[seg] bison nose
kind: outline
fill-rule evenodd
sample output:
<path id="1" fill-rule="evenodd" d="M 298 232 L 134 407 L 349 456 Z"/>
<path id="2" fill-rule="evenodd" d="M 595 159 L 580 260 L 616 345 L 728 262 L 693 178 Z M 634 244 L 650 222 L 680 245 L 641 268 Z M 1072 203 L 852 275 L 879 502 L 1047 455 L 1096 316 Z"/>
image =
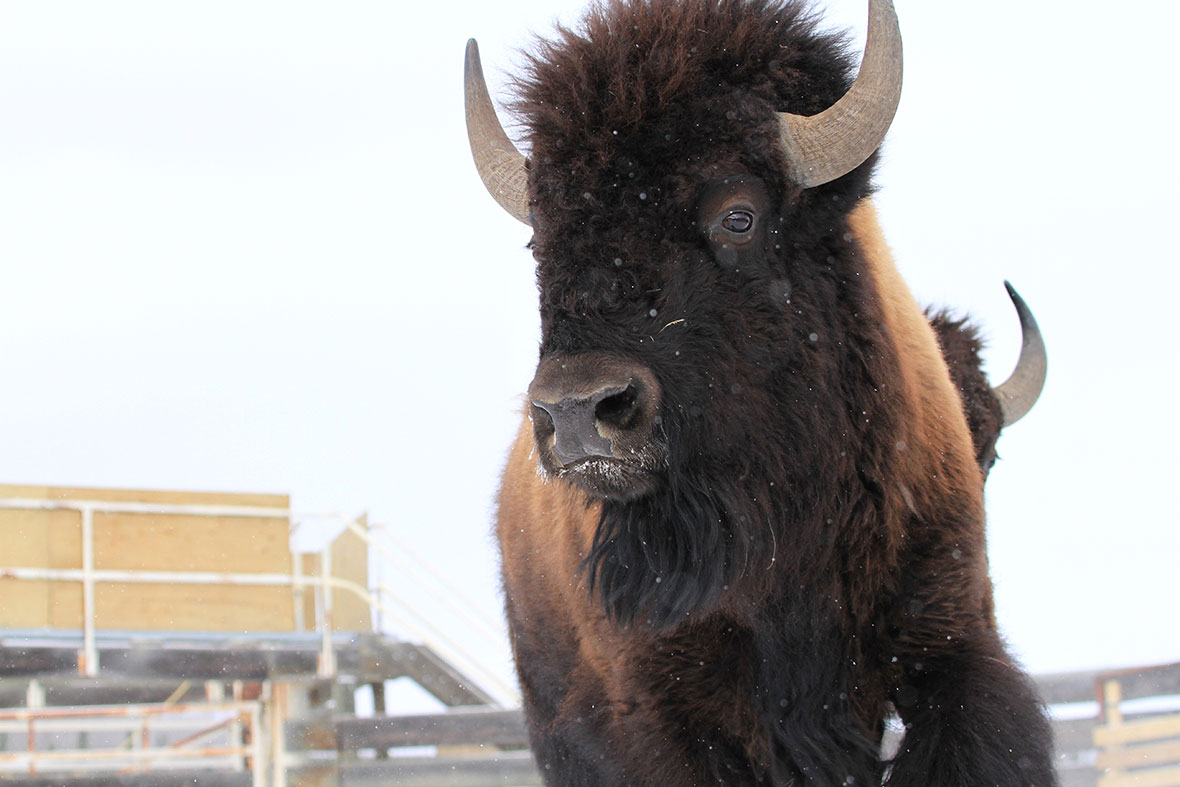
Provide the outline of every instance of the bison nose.
<path id="1" fill-rule="evenodd" d="M 625 387 L 613 386 L 605 387 L 586 396 L 569 396 L 554 403 L 534 398 L 533 404 L 547 413 L 553 425 L 554 433 L 553 452 L 563 465 L 568 465 L 579 460 L 594 457 L 612 457 L 612 442 L 599 432 L 599 422 L 606 421 L 618 424 L 625 421 L 637 398 L 636 387 L 629 381 Z"/>
<path id="2" fill-rule="evenodd" d="M 659 390 L 651 373 L 643 367 L 609 360 L 601 356 L 592 355 L 563 359 L 546 359 L 540 366 L 529 392 L 534 409 L 534 429 L 540 445 L 550 445 L 554 457 L 564 466 L 586 459 L 597 457 L 626 459 L 628 452 L 649 439 Z"/>

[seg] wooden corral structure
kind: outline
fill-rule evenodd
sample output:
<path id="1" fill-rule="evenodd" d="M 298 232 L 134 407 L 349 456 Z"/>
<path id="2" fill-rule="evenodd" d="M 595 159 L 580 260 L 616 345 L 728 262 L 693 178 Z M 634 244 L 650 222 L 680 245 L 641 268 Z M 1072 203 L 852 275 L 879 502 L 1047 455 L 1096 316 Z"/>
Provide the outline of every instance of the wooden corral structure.
<path id="1" fill-rule="evenodd" d="M 106 580 L 93 582 L 93 623 L 100 630 L 285 632 L 315 630 L 315 595 L 299 584 L 251 584 L 268 576 L 321 576 L 320 554 L 293 555 L 290 546 L 289 496 L 0 485 L 0 499 L 30 503 L 0 508 L 0 542 L 6 546 L 0 561 L 6 569 L 25 569 L 24 575 L 0 577 L 0 628 L 83 629 L 85 622 L 86 582 L 49 576 L 88 571 Z M 368 589 L 368 550 L 362 538 L 347 528 L 331 545 L 331 576 Z M 332 611 L 334 628 L 351 631 L 371 631 L 369 606 L 352 594 L 340 594 Z M 185 572 L 242 576 L 242 582 L 183 582 Z M 163 575 L 160 582 L 118 581 L 115 572 L 148 572 Z M 32 572 L 40 570 L 46 578 L 38 580 Z"/>
<path id="2" fill-rule="evenodd" d="M 340 753 L 333 721 L 352 715 L 357 690 L 371 691 L 373 708 L 383 713 L 386 682 L 410 678 L 443 705 L 499 709 L 512 687 L 490 694 L 454 664 L 455 645 L 430 634 L 430 621 L 415 629 L 406 600 L 369 576 L 370 554 L 408 574 L 421 573 L 412 556 L 396 554 L 374 536 L 365 517 L 315 517 L 332 536 L 316 553 L 292 552 L 292 532 L 310 518 L 293 516 L 287 496 L 0 485 L 0 781 L 33 784 L 156 784 L 196 778 L 200 784 L 271 785 L 340 783 Z M 416 638 L 409 642 L 379 630 L 383 615 Z"/>
<path id="3" fill-rule="evenodd" d="M 451 646 L 422 636 L 410 643 L 373 625 L 379 613 L 398 620 L 405 611 L 390 607 L 368 569 L 371 553 L 409 573 L 414 560 L 383 547 L 363 517 L 348 518 L 334 538 L 317 553 L 299 554 L 289 548 L 295 522 L 286 496 L 0 486 L 0 783 L 35 785 L 154 785 L 195 780 L 201 785 L 474 787 L 542 784 L 529 753 L 524 721 L 505 691 L 489 692 L 470 664 L 458 669 Z M 1161 667 L 1041 676 L 1037 681 L 1053 712 L 1062 787 L 1180 787 L 1180 663 Z M 383 702 L 388 680 L 411 679 L 450 710 L 443 713 L 401 716 Z M 356 716 L 357 692 L 371 692 L 374 716 Z"/>

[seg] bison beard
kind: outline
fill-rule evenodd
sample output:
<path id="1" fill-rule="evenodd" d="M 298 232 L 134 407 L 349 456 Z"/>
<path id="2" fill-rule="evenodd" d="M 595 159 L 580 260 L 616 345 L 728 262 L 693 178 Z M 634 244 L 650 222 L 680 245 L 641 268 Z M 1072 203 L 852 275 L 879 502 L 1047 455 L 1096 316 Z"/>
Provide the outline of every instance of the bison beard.
<path id="1" fill-rule="evenodd" d="M 468 115 L 473 151 L 488 189 L 512 215 L 532 225 L 542 319 L 541 360 L 529 394 L 529 409 L 503 475 L 498 524 L 508 620 L 534 751 L 548 785 L 889 785 L 894 786 L 1055 785 L 1048 725 L 1033 687 L 1006 653 L 993 619 L 981 493 L 1001 424 L 1024 411 L 990 389 L 981 372 L 974 329 L 941 315 L 924 317 L 893 266 L 868 199 L 876 138 L 836 161 L 807 159 L 809 118 L 849 96 L 850 65 L 838 39 L 817 33 L 798 4 L 761 0 L 609 0 L 535 54 L 518 102 L 532 148 L 527 166 L 496 123 L 473 49 L 469 50 Z M 879 43 L 892 9 L 875 0 L 866 74 L 891 67 Z M 906 723 L 904 745 L 889 763 L 877 758 L 884 722 L 893 711 Z"/>

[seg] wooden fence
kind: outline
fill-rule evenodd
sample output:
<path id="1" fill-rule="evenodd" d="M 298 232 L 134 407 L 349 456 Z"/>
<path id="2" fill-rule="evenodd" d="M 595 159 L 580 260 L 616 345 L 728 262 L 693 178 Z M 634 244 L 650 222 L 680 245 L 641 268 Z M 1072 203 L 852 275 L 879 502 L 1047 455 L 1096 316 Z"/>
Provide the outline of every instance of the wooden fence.
<path id="1" fill-rule="evenodd" d="M 335 763 L 292 771 L 291 785 L 347 785 L 351 787 L 392 784 L 414 787 L 486 787 L 493 785 L 538 785 L 543 783 L 529 755 L 525 726 L 519 710 L 456 709 L 443 714 L 326 719 L 318 723 L 290 722 L 287 729 L 287 750 L 334 749 L 339 757 Z M 1053 715 L 1061 787 L 1180 787 L 1180 664 L 1110 672 L 1091 671 L 1042 676 L 1037 681 Z M 413 756 L 399 756 L 414 748 Z"/>

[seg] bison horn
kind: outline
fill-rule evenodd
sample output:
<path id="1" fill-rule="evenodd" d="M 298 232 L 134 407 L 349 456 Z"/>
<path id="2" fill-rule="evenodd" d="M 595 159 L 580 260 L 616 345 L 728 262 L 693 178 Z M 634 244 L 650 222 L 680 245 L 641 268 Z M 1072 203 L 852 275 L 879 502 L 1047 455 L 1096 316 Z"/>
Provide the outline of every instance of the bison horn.
<path id="1" fill-rule="evenodd" d="M 790 177 L 805 188 L 821 185 L 847 174 L 869 158 L 881 143 L 894 117 L 900 97 L 902 78 L 902 44 L 896 15 L 891 0 L 870 0 L 869 21 L 866 48 L 856 81 L 847 94 L 831 107 L 811 117 L 780 112 L 780 137 L 789 163 Z"/>
<path id="2" fill-rule="evenodd" d="M 1025 302 L 1010 284 L 1005 280 L 1005 286 L 1018 314 L 1022 330 L 1022 347 L 1016 367 L 1010 377 L 993 391 L 1000 404 L 1003 415 L 1003 426 L 1009 426 L 1024 416 L 1037 401 L 1045 383 L 1047 371 L 1047 358 L 1045 345 L 1036 321 Z"/>
<path id="3" fill-rule="evenodd" d="M 494 198 L 506 211 L 525 224 L 530 224 L 527 190 L 527 160 L 512 144 L 499 122 L 485 82 L 476 41 L 472 38 L 467 44 L 465 62 L 465 112 L 470 146 L 478 171 L 485 186 Z"/>

